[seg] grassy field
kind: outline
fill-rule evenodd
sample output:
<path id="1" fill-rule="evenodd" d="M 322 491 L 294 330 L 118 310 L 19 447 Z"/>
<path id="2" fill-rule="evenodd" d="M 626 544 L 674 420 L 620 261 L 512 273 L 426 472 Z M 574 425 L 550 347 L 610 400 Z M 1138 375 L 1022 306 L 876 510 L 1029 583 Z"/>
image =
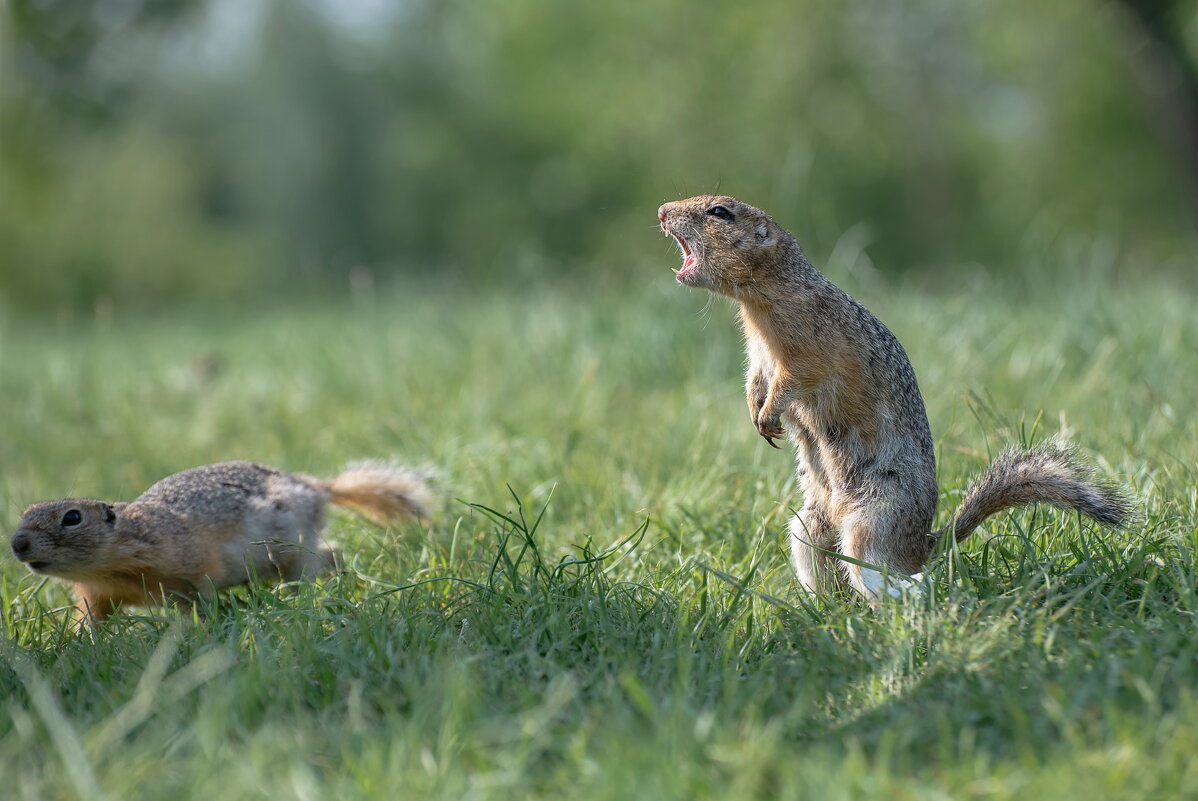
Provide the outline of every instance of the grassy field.
<path id="1" fill-rule="evenodd" d="M 116 617 L 94 635 L 73 632 L 65 587 L 28 574 L 7 553 L 0 563 L 0 774 L 4 799 L 499 799 L 1178 798 L 1198 796 L 1198 646 L 1194 548 L 1198 545 L 1198 317 L 1193 294 L 1165 284 L 1112 287 L 1084 275 L 1018 295 L 979 280 L 949 295 L 874 286 L 857 293 L 907 345 L 925 393 L 940 458 L 941 522 L 997 448 L 1063 433 L 1137 497 L 1137 521 L 1117 534 L 1043 507 L 994 517 L 962 549 L 935 563 L 930 596 L 874 611 L 850 596 L 807 601 L 794 588 L 781 533 L 789 509 L 798 505 L 790 453 L 768 449 L 750 425 L 741 399 L 739 342 L 728 306 L 674 286 L 664 266 L 635 293 L 550 291 L 509 297 L 412 290 L 379 302 L 244 313 L 50 324 L 6 319 L 0 341 L 0 488 L 6 532 L 28 502 L 71 494 L 129 500 L 162 475 L 202 463 L 241 457 L 326 476 L 354 458 L 393 457 L 438 468 L 443 504 L 430 523 L 388 530 L 336 513 L 329 529 L 351 560 L 347 571 L 316 584 L 238 590 L 197 614 L 148 609 Z"/>

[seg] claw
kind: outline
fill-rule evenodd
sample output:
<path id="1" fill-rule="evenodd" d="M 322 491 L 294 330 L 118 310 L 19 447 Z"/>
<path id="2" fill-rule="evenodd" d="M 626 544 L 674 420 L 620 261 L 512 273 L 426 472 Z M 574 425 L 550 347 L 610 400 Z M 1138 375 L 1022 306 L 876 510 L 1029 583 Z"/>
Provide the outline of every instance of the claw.
<path id="1" fill-rule="evenodd" d="M 757 430 L 760 436 L 764 438 L 770 446 L 776 449 L 781 449 L 774 441 L 776 439 L 784 439 L 786 435 L 785 431 L 778 420 L 765 420 L 759 411 L 757 416 L 756 425 Z"/>

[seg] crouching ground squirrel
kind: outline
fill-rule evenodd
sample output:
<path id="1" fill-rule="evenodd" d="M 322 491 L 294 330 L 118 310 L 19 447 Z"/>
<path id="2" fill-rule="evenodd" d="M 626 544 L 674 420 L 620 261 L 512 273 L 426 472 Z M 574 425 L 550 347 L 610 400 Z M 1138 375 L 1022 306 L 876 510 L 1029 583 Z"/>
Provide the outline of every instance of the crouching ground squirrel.
<path id="1" fill-rule="evenodd" d="M 878 572 L 840 559 L 840 570 L 828 570 L 827 550 L 904 575 L 919 572 L 941 537 L 950 532 L 960 542 L 990 515 L 1019 504 L 1043 502 L 1080 512 L 1106 525 L 1120 525 L 1128 515 L 1128 502 L 1114 487 L 1095 481 L 1064 444 L 1054 443 L 1002 453 L 969 489 L 961 508 L 942 531 L 930 530 L 937 502 L 933 445 L 925 408 L 910 361 L 897 339 L 877 318 L 811 266 L 794 238 L 763 211 L 727 196 L 701 196 L 662 205 L 658 212 L 661 227 L 680 247 L 684 263 L 675 272 L 678 283 L 711 291 L 737 300 L 747 348 L 747 400 L 752 423 L 771 446 L 788 431 L 795 444 L 804 505 L 789 525 L 792 557 L 800 582 L 811 592 L 842 577 L 867 598 L 898 594 L 896 583 L 886 583 Z"/>
<path id="2" fill-rule="evenodd" d="M 350 507 L 383 524 L 424 514 L 431 497 L 423 473 L 382 462 L 352 465 L 332 480 L 322 480 L 250 462 L 234 461 L 194 468 L 163 478 L 130 503 L 112 503 L 91 499 L 66 499 L 38 503 L 27 508 L 11 541 L 12 553 L 34 572 L 73 580 L 82 617 L 103 620 L 121 604 L 147 604 L 170 596 L 193 597 L 252 581 L 297 580 L 333 566 L 334 552 L 320 540 L 326 503 Z"/>

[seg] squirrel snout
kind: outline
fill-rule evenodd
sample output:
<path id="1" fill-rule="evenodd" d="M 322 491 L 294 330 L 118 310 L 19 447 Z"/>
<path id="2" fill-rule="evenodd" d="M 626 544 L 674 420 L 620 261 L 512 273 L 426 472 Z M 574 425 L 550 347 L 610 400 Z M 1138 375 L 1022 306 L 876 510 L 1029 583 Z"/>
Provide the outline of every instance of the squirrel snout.
<path id="1" fill-rule="evenodd" d="M 26 533 L 20 531 L 13 535 L 10 543 L 13 554 L 19 559 L 23 561 L 31 550 L 32 542 Z"/>
<path id="2" fill-rule="evenodd" d="M 667 213 L 666 205 L 663 204 L 658 210 L 658 217 L 660 222 L 664 223 L 666 219 Z"/>

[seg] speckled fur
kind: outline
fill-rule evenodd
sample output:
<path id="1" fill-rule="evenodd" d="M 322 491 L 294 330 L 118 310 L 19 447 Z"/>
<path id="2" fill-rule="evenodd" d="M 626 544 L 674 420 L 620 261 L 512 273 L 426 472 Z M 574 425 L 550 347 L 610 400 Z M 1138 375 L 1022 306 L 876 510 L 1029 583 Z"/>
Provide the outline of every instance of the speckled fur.
<path id="1" fill-rule="evenodd" d="M 173 596 L 192 597 L 252 581 L 298 580 L 333 566 L 334 553 L 321 541 L 325 505 L 331 503 L 353 507 L 385 523 L 410 515 L 423 515 L 430 496 L 422 474 L 380 462 L 352 466 L 335 479 L 326 481 L 240 460 L 198 467 L 165 477 L 132 502 L 112 504 L 93 499 L 65 499 L 34 504 L 26 510 L 11 542 L 14 554 L 36 572 L 73 580 L 82 614 L 103 620 L 120 604 L 145 604 Z M 64 526 L 64 515 L 73 510 L 83 518 L 78 525 Z"/>
<path id="2" fill-rule="evenodd" d="M 746 394 L 751 421 L 768 443 L 789 433 L 794 444 L 805 505 L 790 524 L 792 557 L 801 583 L 813 592 L 842 577 L 866 597 L 877 597 L 876 582 L 863 577 L 861 567 L 839 560 L 840 571 L 828 570 L 827 550 L 908 575 L 920 570 L 942 533 L 930 530 L 937 503 L 933 445 L 924 404 L 911 363 L 897 338 L 872 314 L 810 265 L 795 239 L 763 211 L 726 196 L 701 196 L 665 204 L 658 210 L 662 229 L 677 241 L 684 255 L 683 269 L 676 271 L 678 282 L 728 296 L 739 303 L 747 354 Z M 1127 504 L 1114 488 L 1092 482 L 1067 447 L 1052 442 L 1035 450 L 1003 454 L 974 485 L 951 527 L 960 540 L 987 516 L 1012 506 L 1040 501 L 1075 510 L 1116 526 L 1127 516 Z"/>

